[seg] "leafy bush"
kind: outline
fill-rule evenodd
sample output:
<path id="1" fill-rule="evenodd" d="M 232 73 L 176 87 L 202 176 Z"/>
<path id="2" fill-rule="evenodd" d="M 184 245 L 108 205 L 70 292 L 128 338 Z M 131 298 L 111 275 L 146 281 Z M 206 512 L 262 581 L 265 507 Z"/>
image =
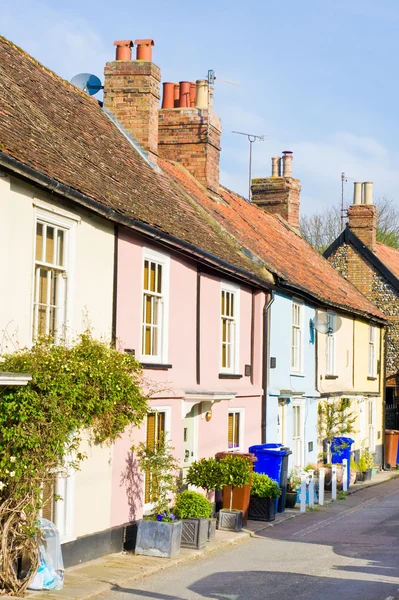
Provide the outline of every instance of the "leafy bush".
<path id="1" fill-rule="evenodd" d="M 281 490 L 277 482 L 265 474 L 253 473 L 252 477 L 251 486 L 251 495 L 256 496 L 262 498 L 278 498 L 281 494 Z"/>
<path id="2" fill-rule="evenodd" d="M 146 475 L 146 483 L 150 497 L 155 504 L 156 515 L 169 514 L 169 506 L 172 496 L 176 493 L 179 473 L 179 464 L 172 454 L 173 448 L 166 439 L 163 432 L 154 444 L 148 445 L 142 442 L 131 448 L 137 453 L 138 464 L 140 468 Z"/>
<path id="3" fill-rule="evenodd" d="M 210 458 L 206 459 L 204 458 L 200 460 L 193 462 L 188 469 L 186 477 L 186 482 L 196 487 L 204 489 L 208 495 L 211 490 L 221 490 L 224 484 L 221 463 L 214 458 Z"/>
<path id="4" fill-rule="evenodd" d="M 212 506 L 209 500 L 199 493 L 194 491 L 184 491 L 177 495 L 176 501 L 174 509 L 174 513 L 177 517 L 182 519 L 193 518 L 209 518 L 212 512 Z"/>
<path id="5" fill-rule="evenodd" d="M 358 468 L 360 472 L 365 472 L 369 469 L 372 469 L 374 465 L 374 460 L 373 455 L 370 451 L 363 448 L 361 451 L 361 454 L 358 463 Z"/>
<path id="6" fill-rule="evenodd" d="M 220 460 L 222 472 L 222 480 L 224 485 L 231 486 L 230 495 L 230 511 L 232 508 L 233 492 L 236 487 L 242 487 L 247 484 L 250 480 L 252 472 L 252 463 L 248 458 L 234 455 L 235 454 L 229 454 Z"/>
<path id="7" fill-rule="evenodd" d="M 42 496 L 42 484 L 53 482 L 55 474 L 61 472 L 67 474 L 77 468 L 85 456 L 78 451 L 83 435 L 98 443 L 110 443 L 119 437 L 127 426 L 140 425 L 148 409 L 146 400 L 141 393 L 141 372 L 139 363 L 130 355 L 119 352 L 108 344 L 93 339 L 87 332 L 82 335 L 69 347 L 54 345 L 50 339 L 40 339 L 33 346 L 2 356 L 1 370 L 17 373 L 29 373 L 33 379 L 25 386 L 4 386 L 0 388 L 0 538 L 2 542 L 0 550 L 0 588 L 14 594 L 23 594 L 38 564 L 36 535 L 38 515 L 43 503 Z M 31 560 L 31 572 L 23 579 L 18 579 L 15 564 L 23 553 Z"/>

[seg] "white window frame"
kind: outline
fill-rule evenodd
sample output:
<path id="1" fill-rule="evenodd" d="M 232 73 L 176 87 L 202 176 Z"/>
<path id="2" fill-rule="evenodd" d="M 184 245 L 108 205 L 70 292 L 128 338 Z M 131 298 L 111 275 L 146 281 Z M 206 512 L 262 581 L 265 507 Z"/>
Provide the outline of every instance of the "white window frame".
<path id="1" fill-rule="evenodd" d="M 245 421 L 244 423 L 245 415 L 245 408 L 228 408 L 228 415 L 237 413 L 240 415 L 239 420 L 239 434 L 238 447 L 234 448 L 228 448 L 228 438 L 227 441 L 227 450 L 232 453 L 237 452 L 244 452 L 244 433 Z M 234 421 L 233 423 L 233 432 L 234 430 Z M 227 427 L 228 425 L 228 419 L 227 421 Z"/>
<path id="2" fill-rule="evenodd" d="M 336 375 L 336 332 L 335 334 L 336 326 L 336 320 L 337 316 L 336 313 L 331 312 L 327 312 L 327 322 L 328 330 L 325 338 L 326 340 L 326 375 Z"/>
<path id="3" fill-rule="evenodd" d="M 304 329 L 303 325 L 304 321 L 304 303 L 293 298 L 291 306 L 291 341 L 290 345 L 291 351 L 291 357 L 290 364 L 291 372 L 295 374 L 301 374 L 303 370 Z M 298 307 L 299 313 L 299 319 L 294 323 L 294 316 L 295 312 L 294 307 Z M 294 330 L 297 332 L 295 336 L 299 336 L 299 343 L 294 345 Z M 297 348 L 297 360 L 295 360 L 294 348 Z"/>
<path id="4" fill-rule="evenodd" d="M 374 378 L 376 377 L 377 370 L 376 367 L 377 363 L 376 340 L 376 330 L 377 330 L 376 326 L 369 324 L 368 337 L 368 376 Z"/>
<path id="5" fill-rule="evenodd" d="M 157 412 L 165 414 L 165 440 L 171 443 L 171 416 L 172 406 L 155 406 L 151 405 L 149 408 L 149 412 Z M 143 514 L 145 515 L 152 514 L 154 509 L 155 504 L 150 502 L 151 503 L 144 503 L 145 495 L 145 473 L 142 473 Z M 144 431 L 145 439 L 146 441 L 147 429 L 147 417 L 145 420 L 145 429 Z"/>
<path id="6" fill-rule="evenodd" d="M 219 299 L 220 323 L 220 343 L 219 347 L 220 365 L 220 373 L 239 374 L 239 350 L 240 338 L 239 334 L 240 330 L 240 287 L 226 282 L 221 282 Z M 223 336 L 223 320 L 224 316 L 221 311 L 221 304 L 222 292 L 226 292 L 234 295 L 234 313 L 231 320 L 233 323 L 233 334 L 234 344 L 232 362 L 231 367 L 222 367 L 222 360 Z"/>
<path id="7" fill-rule="evenodd" d="M 58 317 L 58 321 L 55 333 L 55 343 L 59 342 L 68 343 L 69 336 L 68 334 L 67 323 L 71 321 L 72 315 L 72 305 L 71 301 L 74 291 L 73 287 L 74 281 L 76 237 L 76 224 L 81 220 L 73 215 L 69 216 L 56 212 L 56 209 L 52 208 L 47 209 L 34 203 L 33 260 L 31 314 L 30 335 L 31 343 L 34 343 L 36 336 L 34 333 L 35 319 L 34 313 L 37 300 L 35 293 L 36 266 L 45 263 L 36 260 L 36 238 L 37 224 L 42 223 L 51 227 L 60 228 L 66 232 L 64 242 L 64 265 L 61 270 L 63 274 L 63 288 L 62 292 L 64 297 L 62 308 Z M 47 265 L 51 268 L 51 264 Z"/>
<path id="8" fill-rule="evenodd" d="M 164 364 L 168 364 L 168 341 L 169 319 L 169 299 L 170 277 L 170 259 L 169 255 L 157 252 L 151 249 L 144 248 L 143 251 L 141 281 L 141 286 L 142 294 L 140 320 L 140 339 L 141 361 L 145 363 Z M 162 290 L 160 295 L 161 299 L 161 309 L 158 317 L 160 321 L 159 330 L 159 347 L 157 355 L 147 355 L 143 353 L 143 339 L 144 321 L 143 317 L 144 307 L 144 269 L 146 260 L 159 264 L 162 268 Z"/>

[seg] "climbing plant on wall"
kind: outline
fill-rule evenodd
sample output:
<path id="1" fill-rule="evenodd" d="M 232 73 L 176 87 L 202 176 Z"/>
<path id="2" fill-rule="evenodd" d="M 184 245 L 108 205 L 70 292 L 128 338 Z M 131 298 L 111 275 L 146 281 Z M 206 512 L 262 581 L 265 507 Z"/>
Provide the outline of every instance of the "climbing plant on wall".
<path id="1" fill-rule="evenodd" d="M 139 363 L 130 355 L 121 353 L 106 343 L 94 339 L 88 333 L 81 335 L 70 347 L 53 345 L 50 340 L 42 339 L 33 346 L 2 357 L 1 370 L 17 373 L 29 373 L 33 378 L 27 386 L 6 386 L 0 389 L 0 540 L 0 592 L 18 595 L 24 592 L 38 564 L 36 537 L 39 512 L 43 503 L 42 487 L 59 472 L 66 473 L 77 468 L 85 457 L 79 450 L 83 435 L 95 443 L 111 443 L 129 426 L 139 426 L 147 413 L 147 403 L 141 391 L 141 373 Z M 17 570 L 18 561 L 22 555 L 30 557 L 30 572 L 20 580 Z"/>

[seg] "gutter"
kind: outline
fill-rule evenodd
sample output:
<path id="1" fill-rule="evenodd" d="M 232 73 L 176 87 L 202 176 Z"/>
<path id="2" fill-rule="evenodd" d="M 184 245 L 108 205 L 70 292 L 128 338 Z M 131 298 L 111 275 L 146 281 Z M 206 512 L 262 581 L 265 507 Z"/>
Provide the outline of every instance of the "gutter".
<path id="1" fill-rule="evenodd" d="M 344 313 L 352 315 L 357 314 L 368 320 L 371 320 L 385 326 L 388 322 L 381 317 L 378 317 L 370 313 L 365 312 L 358 309 L 351 308 L 320 298 L 313 294 L 310 294 L 307 290 L 296 284 L 280 279 L 274 289 L 279 288 L 285 289 L 308 301 L 312 304 L 316 306 L 320 304 L 338 309 Z"/>
<path id="2" fill-rule="evenodd" d="M 200 263 L 224 272 L 230 276 L 246 283 L 254 285 L 267 292 L 273 287 L 263 279 L 212 254 L 161 230 L 123 214 L 99 202 L 69 186 L 32 168 L 0 151 L 0 165 L 13 174 L 17 174 L 31 183 L 33 182 L 51 192 L 57 194 L 74 202 L 114 223 L 125 226 L 131 230 L 151 238 L 158 243 L 166 247 L 191 258 L 195 257 Z"/>
<path id="3" fill-rule="evenodd" d="M 270 350 L 270 308 L 274 300 L 274 293 L 272 290 L 266 298 L 263 310 L 263 325 L 262 348 L 262 386 L 263 390 L 262 399 L 261 435 L 261 442 L 262 444 L 266 443 L 267 408 L 267 393 L 269 378 Z"/>

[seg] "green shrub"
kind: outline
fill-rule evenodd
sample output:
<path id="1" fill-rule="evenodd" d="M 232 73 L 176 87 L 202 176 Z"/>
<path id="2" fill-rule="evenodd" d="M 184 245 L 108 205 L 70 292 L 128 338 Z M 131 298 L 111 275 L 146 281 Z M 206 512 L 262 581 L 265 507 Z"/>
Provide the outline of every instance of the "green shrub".
<path id="1" fill-rule="evenodd" d="M 251 495 L 256 496 L 262 498 L 278 498 L 281 494 L 281 490 L 277 482 L 265 474 L 253 473 L 252 477 L 251 488 Z"/>
<path id="2" fill-rule="evenodd" d="M 224 485 L 231 486 L 230 497 L 230 510 L 232 510 L 233 492 L 236 487 L 242 487 L 250 481 L 252 470 L 252 463 L 248 458 L 234 455 L 235 454 L 229 454 L 220 460 L 222 472 L 222 480 Z"/>
<path id="3" fill-rule="evenodd" d="M 203 459 L 193 462 L 187 470 L 186 481 L 189 484 L 204 489 L 208 493 L 212 490 L 221 490 L 224 484 L 221 463 L 214 458 Z"/>
<path id="4" fill-rule="evenodd" d="M 212 512 L 212 506 L 209 500 L 199 493 L 194 491 L 184 491 L 177 495 L 175 507 L 173 512 L 179 519 L 194 518 L 209 518 Z"/>
<path id="5" fill-rule="evenodd" d="M 360 472 L 365 472 L 369 469 L 372 469 L 374 465 L 374 460 L 373 455 L 370 451 L 363 448 L 358 462 L 358 468 Z"/>

